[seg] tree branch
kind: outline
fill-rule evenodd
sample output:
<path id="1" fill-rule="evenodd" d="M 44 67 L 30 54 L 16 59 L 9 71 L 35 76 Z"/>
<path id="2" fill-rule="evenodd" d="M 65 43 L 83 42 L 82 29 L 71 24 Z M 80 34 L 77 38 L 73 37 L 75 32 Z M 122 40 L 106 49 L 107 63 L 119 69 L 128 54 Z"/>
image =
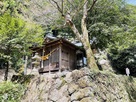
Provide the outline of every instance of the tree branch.
<path id="1" fill-rule="evenodd" d="M 70 22 L 67 22 L 70 27 L 78 39 L 78 40 L 82 41 L 82 36 L 79 32 L 75 25 L 72 21 L 68 21 Z"/>
<path id="2" fill-rule="evenodd" d="M 85 37 L 88 38 L 88 31 L 86 25 L 87 11 L 87 7 L 88 1 L 86 0 L 84 0 L 83 12 L 83 16 L 81 21 L 81 25 L 83 36 L 87 36 Z"/>
<path id="3" fill-rule="evenodd" d="M 64 1 L 62 0 L 62 16 L 63 14 L 64 9 L 63 11 Z"/>
<path id="4" fill-rule="evenodd" d="M 66 24 L 68 24 L 76 36 L 77 36 L 78 40 L 80 40 L 81 42 L 82 36 L 79 32 L 75 25 L 72 21 L 71 17 L 69 13 L 65 15 L 64 16 L 63 11 L 55 0 L 50 0 L 55 3 L 59 12 L 61 13 L 64 18 L 65 16 Z M 63 3 L 63 0 L 62 1 Z M 62 7 L 63 7 L 63 6 L 62 5 Z M 83 41 L 83 40 L 82 39 L 82 41 Z"/>
<path id="5" fill-rule="evenodd" d="M 57 7 L 56 7 L 61 14 L 63 15 L 63 11 L 55 0 L 49 0 L 51 4 L 51 1 L 56 4 Z M 52 5 L 53 5 L 53 4 L 52 3 Z M 55 6 L 54 5 L 54 7 L 55 7 Z"/>
<path id="6" fill-rule="evenodd" d="M 93 0 L 93 4 L 91 6 L 87 11 L 88 12 L 92 10 L 97 0 Z"/>
<path id="7" fill-rule="evenodd" d="M 68 3 L 73 6 L 74 10 L 75 8 L 75 6 L 68 0 L 67 1 Z"/>

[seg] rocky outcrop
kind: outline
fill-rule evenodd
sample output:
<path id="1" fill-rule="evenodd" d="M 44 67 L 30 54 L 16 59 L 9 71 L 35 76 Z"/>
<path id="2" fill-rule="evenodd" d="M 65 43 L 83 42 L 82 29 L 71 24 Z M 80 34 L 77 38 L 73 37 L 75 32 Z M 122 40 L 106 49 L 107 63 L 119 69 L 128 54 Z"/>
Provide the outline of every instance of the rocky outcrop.
<path id="1" fill-rule="evenodd" d="M 87 68 L 83 68 L 79 70 L 75 70 L 71 72 L 67 72 L 51 74 L 45 74 L 37 76 L 31 80 L 31 82 L 28 87 L 26 92 L 22 100 L 22 102 L 135 102 L 136 100 L 135 93 L 136 95 L 135 87 L 132 87 L 136 85 L 135 82 L 135 78 L 131 78 L 126 76 L 120 75 L 116 75 L 112 73 L 108 72 L 99 72 L 91 71 Z"/>

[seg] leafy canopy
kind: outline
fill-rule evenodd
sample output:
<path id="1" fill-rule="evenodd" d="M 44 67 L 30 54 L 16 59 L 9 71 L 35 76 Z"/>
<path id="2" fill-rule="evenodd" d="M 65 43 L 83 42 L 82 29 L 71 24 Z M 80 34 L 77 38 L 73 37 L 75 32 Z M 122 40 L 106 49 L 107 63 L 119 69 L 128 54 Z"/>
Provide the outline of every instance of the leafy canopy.
<path id="1" fill-rule="evenodd" d="M 29 53 L 23 53 L 25 52 L 23 51 L 28 52 L 29 48 L 34 42 L 41 43 L 43 38 L 42 36 L 43 32 L 41 27 L 38 25 L 32 23 L 26 22 L 19 18 L 13 17 L 8 13 L 4 13 L 0 18 L 0 39 L 0 52 L 1 58 L 9 57 L 12 62 L 14 66 L 14 68 L 21 58 L 22 56 L 27 54 Z"/>

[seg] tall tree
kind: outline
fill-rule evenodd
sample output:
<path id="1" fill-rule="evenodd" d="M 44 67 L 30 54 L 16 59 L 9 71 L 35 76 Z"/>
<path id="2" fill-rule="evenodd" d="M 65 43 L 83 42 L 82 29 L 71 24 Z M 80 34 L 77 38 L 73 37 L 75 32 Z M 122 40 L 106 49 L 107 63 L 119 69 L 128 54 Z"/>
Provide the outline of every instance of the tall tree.
<path id="1" fill-rule="evenodd" d="M 49 0 L 49 2 L 53 4 L 58 10 L 61 14 L 63 18 L 64 16 L 65 22 L 68 26 L 69 24 L 69 26 L 72 30 L 76 36 L 79 41 L 81 41 L 83 45 L 86 52 L 87 58 L 87 63 L 90 68 L 94 69 L 98 69 L 93 53 L 90 45 L 89 34 L 88 36 L 87 22 L 86 22 L 87 20 L 88 12 L 92 11 L 96 2 L 97 2 L 97 0 L 93 0 L 89 6 L 89 0 L 84 0 L 81 2 L 80 0 L 80 2 L 77 0 L 73 0 L 75 1 L 68 0 L 66 1 L 62 0 L 61 3 L 54 0 Z M 76 25 L 75 24 L 72 20 L 71 13 L 73 9 L 76 9 L 76 12 L 81 12 L 82 9 L 81 27 L 81 31 L 77 29 Z M 66 4 L 69 4 L 67 7 Z M 77 8 L 77 9 L 75 8 L 76 6 Z"/>
<path id="2" fill-rule="evenodd" d="M 78 39 L 78 40 L 82 42 L 87 54 L 88 64 L 91 68 L 97 69 L 97 66 L 95 62 L 94 56 L 92 52 L 92 47 L 90 44 L 90 40 L 94 40 L 96 37 L 97 45 L 100 48 L 107 47 L 108 43 L 112 41 L 114 39 L 110 39 L 113 37 L 112 29 L 116 26 L 120 28 L 126 24 L 127 24 L 127 17 L 128 16 L 123 14 L 127 13 L 127 11 L 123 10 L 125 6 L 124 0 L 113 0 L 115 1 L 109 0 L 98 0 L 100 1 L 94 0 L 80 0 L 82 1 L 76 0 L 33 0 L 29 2 L 28 3 L 29 7 L 28 8 L 29 13 L 30 14 L 26 13 L 27 15 L 31 14 L 33 19 L 34 20 L 39 23 L 47 27 L 50 27 L 50 23 L 51 24 L 53 28 L 66 27 L 68 27 L 65 25 L 68 25 Z M 57 11 L 57 9 L 59 11 L 59 15 Z M 59 17 L 60 19 L 57 18 Z"/>
<path id="3" fill-rule="evenodd" d="M 28 54 L 24 52 L 28 52 L 29 45 L 30 46 L 31 46 L 33 42 L 37 42 L 37 43 L 42 41 L 42 30 L 40 26 L 35 25 L 31 23 L 30 24 L 26 23 L 21 19 L 10 16 L 11 15 L 6 13 L 0 17 L 0 39 L 0 57 L 1 59 L 5 59 L 5 57 L 4 56 L 8 57 L 8 61 L 12 62 L 12 67 L 15 69 L 17 69 L 18 65 L 19 64 L 21 60 L 23 55 L 27 55 Z M 7 66 L 6 72 L 5 79 L 7 79 L 8 69 L 8 67 Z"/>
<path id="4" fill-rule="evenodd" d="M 112 33 L 110 27 L 113 26 L 117 25 L 119 27 L 123 27 L 121 26 L 127 24 L 127 15 L 126 17 L 124 10 L 122 13 L 121 9 L 122 11 L 125 7 L 125 2 L 122 0 L 116 0 L 112 1 L 108 0 L 81 0 L 83 1 L 75 0 L 49 0 L 50 3 L 59 11 L 61 15 L 64 19 L 65 20 L 65 24 L 69 25 L 69 26 L 76 36 L 79 41 L 81 41 L 86 51 L 87 58 L 88 62 L 88 66 L 93 69 L 97 69 L 97 67 L 94 56 L 92 52 L 92 47 L 90 43 L 90 40 L 94 40 L 95 37 L 97 42 L 98 43 L 100 48 L 106 47 L 108 44 L 108 43 L 112 37 Z"/>
<path id="5" fill-rule="evenodd" d="M 22 59 L 23 56 L 27 56 L 29 54 L 25 52 L 28 52 L 29 46 L 31 46 L 33 42 L 41 43 L 43 38 L 42 33 L 43 35 L 43 32 L 41 26 L 34 24 L 36 23 L 30 22 L 26 22 L 22 19 L 19 17 L 21 17 L 18 11 L 19 7 L 17 7 L 18 2 L 15 0 L 6 0 L 8 1 L 4 1 L 0 2 L 1 7 L 0 12 L 0 39 L 0 59 L 6 59 L 8 63 L 7 62 L 7 67 L 5 73 L 5 80 L 7 80 L 9 64 L 8 65 L 9 61 L 12 62 L 12 66 L 15 70 L 16 69 L 18 68 L 20 64 L 23 64 L 21 59 Z"/>

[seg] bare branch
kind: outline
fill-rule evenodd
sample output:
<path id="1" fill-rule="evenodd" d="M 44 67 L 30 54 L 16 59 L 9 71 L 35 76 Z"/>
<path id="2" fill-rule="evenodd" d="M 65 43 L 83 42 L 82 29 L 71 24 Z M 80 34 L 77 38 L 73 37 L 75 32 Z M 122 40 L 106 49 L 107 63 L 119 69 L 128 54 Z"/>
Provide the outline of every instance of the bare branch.
<path id="1" fill-rule="evenodd" d="M 87 1 L 85 2 L 84 1 L 83 5 L 81 5 L 78 9 L 78 11 L 84 6 Z"/>
<path id="2" fill-rule="evenodd" d="M 39 9 L 44 9 L 43 6 L 41 6 L 37 1 L 34 2 L 35 4 L 36 5 L 39 7 L 41 8 Z"/>
<path id="3" fill-rule="evenodd" d="M 67 1 L 68 3 L 73 6 L 74 10 L 75 8 L 75 6 L 68 0 Z"/>
<path id="4" fill-rule="evenodd" d="M 92 10 L 97 0 L 93 0 L 93 3 L 89 9 L 87 10 L 88 12 Z"/>
<path id="5" fill-rule="evenodd" d="M 76 13 L 80 13 L 79 12 L 83 7 L 87 1 L 83 3 L 84 4 L 80 6 L 74 11 L 72 12 L 75 12 L 73 16 L 72 14 L 72 18 L 78 14 Z"/>
<path id="6" fill-rule="evenodd" d="M 63 11 L 55 0 L 49 0 L 51 3 L 51 1 L 55 3 L 57 7 L 56 7 L 61 14 L 63 15 Z"/>
<path id="7" fill-rule="evenodd" d="M 62 0 L 62 15 L 63 13 L 63 9 L 64 1 Z"/>
<path id="8" fill-rule="evenodd" d="M 78 40 L 83 41 L 82 38 L 82 36 L 79 32 L 75 25 L 72 21 L 68 21 L 70 22 L 67 22 L 70 27 L 78 39 Z"/>
<path id="9" fill-rule="evenodd" d="M 49 4 L 50 2 L 54 8 L 55 7 L 57 10 L 58 8 L 50 1 L 52 0 L 49 0 Z"/>

